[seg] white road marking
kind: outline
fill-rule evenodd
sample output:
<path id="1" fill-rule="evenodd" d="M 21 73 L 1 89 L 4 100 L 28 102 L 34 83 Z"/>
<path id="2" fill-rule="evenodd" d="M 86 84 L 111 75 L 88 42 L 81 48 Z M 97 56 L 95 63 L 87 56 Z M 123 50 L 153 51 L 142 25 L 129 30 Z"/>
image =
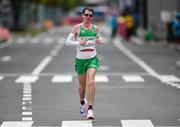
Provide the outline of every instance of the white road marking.
<path id="1" fill-rule="evenodd" d="M 40 38 L 36 37 L 31 39 L 31 43 L 35 44 L 39 42 L 40 40 Z"/>
<path id="2" fill-rule="evenodd" d="M 23 109 L 22 116 L 22 121 L 32 121 L 32 105 L 31 107 L 32 103 L 32 88 L 31 83 L 27 82 L 28 83 L 24 83 L 23 86 L 23 90 L 22 105 L 22 111 Z M 27 94 L 26 91 L 30 92 Z"/>
<path id="3" fill-rule="evenodd" d="M 87 121 L 83 120 L 84 121 L 62 121 L 62 126 L 60 127 L 92 127 L 92 121 L 88 120 Z"/>
<path id="4" fill-rule="evenodd" d="M 54 76 L 52 80 L 53 83 L 64 82 L 72 82 L 73 76 L 71 75 L 56 75 L 58 76 Z"/>
<path id="5" fill-rule="evenodd" d="M 149 74 L 154 77 L 160 80 L 160 81 L 169 85 L 169 82 L 171 81 L 175 82 L 179 82 L 180 79 L 174 76 L 163 76 L 162 74 L 162 76 L 159 74 L 148 65 L 142 60 L 136 56 L 136 55 L 131 52 L 119 41 L 122 41 L 117 39 L 119 38 L 115 39 L 114 43 L 116 47 L 120 50 L 131 59 L 136 63 Z M 172 82 L 170 85 L 173 85 Z"/>
<path id="6" fill-rule="evenodd" d="M 172 86 L 173 87 L 177 87 L 175 88 L 180 89 L 180 84 L 172 82 L 166 82 L 166 84 Z"/>
<path id="7" fill-rule="evenodd" d="M 121 120 L 122 126 L 123 127 L 154 127 L 153 122 L 152 124 L 151 120 Z"/>
<path id="8" fill-rule="evenodd" d="M 2 127 L 31 127 L 33 123 L 33 121 L 4 121 L 1 126 Z"/>
<path id="9" fill-rule="evenodd" d="M 32 115 L 32 112 L 30 111 L 26 111 L 28 112 L 23 111 L 22 114 L 22 115 L 29 116 L 27 115 Z"/>
<path id="10" fill-rule="evenodd" d="M 33 95 L 24 93 L 23 96 L 24 97 L 31 97 Z"/>
<path id="11" fill-rule="evenodd" d="M 53 38 L 47 37 L 49 38 L 46 38 L 43 40 L 45 44 L 49 44 L 53 42 Z"/>
<path id="12" fill-rule="evenodd" d="M 32 101 L 23 101 L 22 104 L 23 106 L 27 105 L 31 105 L 32 103 Z"/>
<path id="13" fill-rule="evenodd" d="M 33 83 L 37 81 L 39 77 L 37 76 L 33 76 L 23 75 L 25 76 L 20 76 L 19 78 L 14 81 L 17 83 Z"/>
<path id="14" fill-rule="evenodd" d="M 32 75 L 37 75 L 49 64 L 52 59 L 52 57 L 51 56 L 47 56 L 37 67 L 33 70 Z"/>
<path id="15" fill-rule="evenodd" d="M 98 70 L 105 71 L 105 70 L 109 70 L 109 67 L 104 65 L 101 65 Z"/>
<path id="16" fill-rule="evenodd" d="M 161 75 L 160 78 L 162 82 L 180 82 L 180 79 L 177 77 L 173 75 Z"/>
<path id="17" fill-rule="evenodd" d="M 31 90 L 24 90 L 23 93 L 26 94 L 30 94 L 31 92 Z"/>
<path id="18" fill-rule="evenodd" d="M 120 50 L 126 55 L 130 58 L 141 67 L 148 73 L 153 76 L 155 77 L 159 77 L 159 74 L 149 66 L 142 60 L 139 58 L 134 54 L 127 49 L 120 41 L 121 40 L 115 39 L 114 43 L 116 47 Z"/>
<path id="19" fill-rule="evenodd" d="M 95 78 L 95 82 L 109 82 L 109 80 L 107 76 L 105 75 L 96 75 Z"/>
<path id="20" fill-rule="evenodd" d="M 22 117 L 22 121 L 32 121 L 32 117 Z"/>
<path id="21" fill-rule="evenodd" d="M 122 77 L 125 81 L 126 82 L 144 82 L 145 81 L 141 76 L 137 75 L 123 75 Z"/>
<path id="22" fill-rule="evenodd" d="M 176 88 L 180 89 L 180 83 Z"/>
<path id="23" fill-rule="evenodd" d="M 4 62 L 10 61 L 11 59 L 11 57 L 9 56 L 3 56 L 5 57 L 1 57 L 0 60 Z"/>
<path id="24" fill-rule="evenodd" d="M 26 41 L 26 39 L 24 38 L 18 38 L 17 40 L 16 38 L 16 43 L 20 44 L 24 44 Z"/>
<path id="25" fill-rule="evenodd" d="M 62 47 L 62 45 L 58 45 L 51 51 L 50 55 L 51 53 L 51 57 L 52 55 L 53 57 L 57 55 L 59 51 Z"/>
<path id="26" fill-rule="evenodd" d="M 32 100 L 31 97 L 23 97 L 23 101 L 31 101 Z"/>
<path id="27" fill-rule="evenodd" d="M 57 56 L 57 54 L 60 50 L 62 47 L 59 43 L 51 52 L 50 56 L 48 56 L 35 68 L 31 74 L 34 75 L 39 75 L 42 71 L 51 61 L 56 54 Z"/>
<path id="28" fill-rule="evenodd" d="M 23 106 L 22 105 L 22 110 L 25 111 L 31 111 L 33 109 L 31 107 Z"/>
<path id="29" fill-rule="evenodd" d="M 96 73 L 102 75 L 115 76 L 130 75 L 135 75 L 148 76 L 152 76 L 148 74 L 149 73 L 143 72 L 131 72 L 133 73 L 129 72 L 125 73 L 127 72 L 111 72 L 107 71 L 109 72 L 98 72 Z M 60 72 L 58 73 L 40 73 L 39 76 L 48 76 L 63 75 L 71 75 L 75 76 L 78 75 L 74 72 Z M 1 76 L 10 77 L 15 77 L 23 75 L 33 75 L 30 73 L 0 73 Z"/>
<path id="30" fill-rule="evenodd" d="M 1 76 L 0 74 L 0 79 L 1 81 L 4 77 L 5 76 Z"/>

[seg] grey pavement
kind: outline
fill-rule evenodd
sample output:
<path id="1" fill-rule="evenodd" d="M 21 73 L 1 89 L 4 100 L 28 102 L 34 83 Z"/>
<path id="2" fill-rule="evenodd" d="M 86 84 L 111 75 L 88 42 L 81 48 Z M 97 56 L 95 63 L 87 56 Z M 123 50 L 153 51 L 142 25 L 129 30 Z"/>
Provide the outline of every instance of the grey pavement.
<path id="1" fill-rule="evenodd" d="M 58 27 L 51 30 L 36 37 L 18 37 L 13 39 L 6 45 L 0 45 L 0 125 L 3 127 L 8 127 L 12 126 L 19 127 L 65 127 L 136 127 L 180 127 L 180 113 L 179 109 L 180 105 L 179 98 L 180 100 L 180 72 L 176 67 L 175 63 L 179 58 L 179 54 L 169 47 L 159 46 L 152 46 L 144 45 L 140 46 L 133 43 L 124 41 L 120 38 L 110 39 L 110 29 L 104 25 L 100 25 L 100 29 L 105 43 L 102 45 L 97 45 L 98 56 L 101 65 L 98 71 L 95 79 L 96 87 L 96 94 L 94 110 L 95 112 L 95 122 L 87 121 L 79 116 L 79 109 L 78 86 L 77 76 L 74 70 L 75 47 L 69 47 L 64 45 L 65 40 L 72 27 Z"/>

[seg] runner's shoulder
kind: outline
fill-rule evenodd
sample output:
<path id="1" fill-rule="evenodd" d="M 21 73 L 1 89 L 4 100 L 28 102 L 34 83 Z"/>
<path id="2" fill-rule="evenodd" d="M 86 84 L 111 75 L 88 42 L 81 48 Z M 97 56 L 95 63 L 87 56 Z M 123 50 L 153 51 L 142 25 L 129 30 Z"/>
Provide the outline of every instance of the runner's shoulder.
<path id="1" fill-rule="evenodd" d="M 93 24 L 93 26 L 94 26 L 97 33 L 99 32 L 99 30 L 98 26 Z"/>
<path id="2" fill-rule="evenodd" d="M 72 29 L 72 33 L 78 33 L 79 31 L 80 24 L 75 25 Z"/>

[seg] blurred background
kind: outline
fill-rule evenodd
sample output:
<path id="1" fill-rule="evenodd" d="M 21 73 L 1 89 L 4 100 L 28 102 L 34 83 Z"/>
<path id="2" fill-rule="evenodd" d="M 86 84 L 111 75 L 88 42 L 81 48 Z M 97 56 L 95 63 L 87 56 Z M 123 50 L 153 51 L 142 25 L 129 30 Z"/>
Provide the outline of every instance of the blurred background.
<path id="1" fill-rule="evenodd" d="M 169 1 L 165 0 L 0 0 L 0 35 L 1 40 L 5 40 L 10 37 L 11 33 L 19 34 L 23 34 L 35 35 L 39 33 L 43 32 L 50 28 L 57 26 L 68 25 L 72 25 L 81 22 L 81 14 L 83 6 L 91 6 L 95 9 L 94 21 L 100 23 L 107 23 L 107 25 L 110 25 L 109 20 L 112 14 L 117 17 L 118 25 L 117 33 L 127 39 L 129 36 L 134 35 L 137 37 L 145 39 L 146 41 L 150 41 L 154 40 L 159 41 L 164 41 L 172 44 L 172 43 L 176 42 L 173 31 L 173 20 L 175 20 L 177 14 L 180 7 L 180 0 L 173 0 Z"/>

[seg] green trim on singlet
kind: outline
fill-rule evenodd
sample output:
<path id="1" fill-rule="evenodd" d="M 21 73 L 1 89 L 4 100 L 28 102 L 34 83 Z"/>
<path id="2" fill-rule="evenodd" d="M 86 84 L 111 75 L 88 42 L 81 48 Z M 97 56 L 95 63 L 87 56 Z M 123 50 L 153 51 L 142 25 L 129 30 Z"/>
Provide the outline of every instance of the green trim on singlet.
<path id="1" fill-rule="evenodd" d="M 85 29 L 81 24 L 80 26 L 80 30 L 79 37 L 89 37 L 96 36 L 96 29 L 94 25 L 92 25 L 91 29 Z"/>

